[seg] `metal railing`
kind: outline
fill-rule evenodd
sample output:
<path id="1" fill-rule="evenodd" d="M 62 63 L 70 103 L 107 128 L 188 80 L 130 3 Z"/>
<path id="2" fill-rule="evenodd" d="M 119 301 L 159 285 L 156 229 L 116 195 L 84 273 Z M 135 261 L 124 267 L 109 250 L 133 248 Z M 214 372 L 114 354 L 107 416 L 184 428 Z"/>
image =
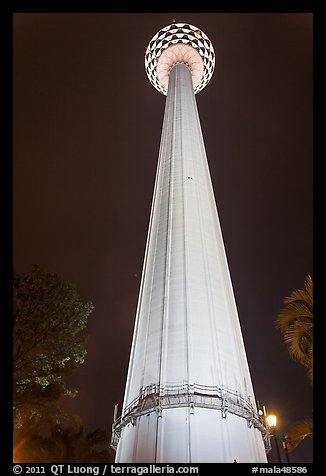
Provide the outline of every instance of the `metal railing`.
<path id="1" fill-rule="evenodd" d="M 123 427 L 130 423 L 135 425 L 138 417 L 156 410 L 158 418 L 162 416 L 162 410 L 166 410 L 171 408 L 186 407 L 190 407 L 190 413 L 193 414 L 196 407 L 203 408 L 207 408 L 221 411 L 222 418 L 226 418 L 228 413 L 233 414 L 246 419 L 249 428 L 252 427 L 257 428 L 262 434 L 266 452 L 270 451 L 271 447 L 270 439 L 271 435 L 265 423 L 256 412 L 249 398 L 244 397 L 238 392 L 222 387 L 183 383 L 178 385 L 162 386 L 153 384 L 142 388 L 137 397 L 133 400 L 124 408 L 121 416 L 117 418 L 117 407 L 115 410 L 114 421 L 112 427 L 111 447 L 116 449 L 120 438 Z"/>

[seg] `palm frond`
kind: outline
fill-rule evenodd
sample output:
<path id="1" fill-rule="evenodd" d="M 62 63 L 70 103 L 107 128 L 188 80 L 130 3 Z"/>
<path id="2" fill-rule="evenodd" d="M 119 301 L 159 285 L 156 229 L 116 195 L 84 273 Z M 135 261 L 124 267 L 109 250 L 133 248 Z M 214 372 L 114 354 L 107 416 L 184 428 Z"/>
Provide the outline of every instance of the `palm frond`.
<path id="1" fill-rule="evenodd" d="M 295 360 L 311 361 L 311 357 L 313 346 L 313 330 L 312 326 L 308 323 L 297 321 L 284 332 L 284 341 L 288 346 L 288 351 L 291 357 Z"/>
<path id="2" fill-rule="evenodd" d="M 312 279 L 310 275 L 307 275 L 304 282 L 305 289 L 303 290 L 296 290 L 292 292 L 290 296 L 284 298 L 284 304 L 287 304 L 296 301 L 300 301 L 305 302 L 308 306 L 312 308 L 313 306 L 313 283 Z"/>
<path id="3" fill-rule="evenodd" d="M 309 297 L 311 306 L 313 306 L 313 281 L 311 276 L 309 275 L 307 275 L 304 283 L 307 293 Z"/>
<path id="4" fill-rule="evenodd" d="M 301 303 L 291 303 L 282 309 L 279 313 L 276 321 L 277 325 L 281 330 L 287 328 L 289 324 L 290 324 L 294 321 L 299 319 L 304 320 L 311 321 L 312 324 L 313 315 L 311 310 Z"/>
<path id="5" fill-rule="evenodd" d="M 311 298 L 308 293 L 304 290 L 296 290 L 291 293 L 291 295 L 284 298 L 284 304 L 287 304 L 293 302 L 303 302 L 310 307 L 314 306 L 313 305 Z"/>
<path id="6" fill-rule="evenodd" d="M 293 451 L 299 444 L 302 440 L 308 436 L 313 435 L 313 423 L 312 419 L 308 419 L 294 425 L 293 427 L 289 429 L 285 435 L 285 438 L 289 451 Z"/>

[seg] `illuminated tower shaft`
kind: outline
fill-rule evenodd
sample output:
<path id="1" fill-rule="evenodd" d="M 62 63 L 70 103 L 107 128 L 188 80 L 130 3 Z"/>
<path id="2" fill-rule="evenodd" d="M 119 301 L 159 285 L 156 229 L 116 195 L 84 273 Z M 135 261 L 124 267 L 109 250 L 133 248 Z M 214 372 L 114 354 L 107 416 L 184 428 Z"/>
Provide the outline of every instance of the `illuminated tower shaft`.
<path id="1" fill-rule="evenodd" d="M 254 396 L 218 218 L 195 99 L 192 75 L 186 64 L 176 63 L 169 73 L 168 88 L 155 186 L 131 353 L 122 414 L 113 425 L 113 446 L 117 446 L 116 463 L 132 463 L 233 462 L 267 462 L 262 436 L 265 431 L 257 415 Z"/>

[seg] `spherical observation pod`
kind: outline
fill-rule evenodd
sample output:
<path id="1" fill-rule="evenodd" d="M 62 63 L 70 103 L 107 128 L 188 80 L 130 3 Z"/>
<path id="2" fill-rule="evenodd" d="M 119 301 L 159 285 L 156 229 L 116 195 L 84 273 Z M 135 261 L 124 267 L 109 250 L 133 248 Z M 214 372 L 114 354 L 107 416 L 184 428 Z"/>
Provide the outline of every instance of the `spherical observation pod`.
<path id="1" fill-rule="evenodd" d="M 152 85 L 162 94 L 167 95 L 167 91 L 169 74 L 173 66 L 178 63 L 183 63 L 188 66 L 192 76 L 193 85 L 195 94 L 202 90 L 208 83 L 213 73 L 215 66 L 215 54 L 212 44 L 209 39 L 202 30 L 192 25 L 184 23 L 174 23 L 163 28 L 157 33 L 154 36 L 147 47 L 145 55 L 145 69 L 148 77 Z"/>

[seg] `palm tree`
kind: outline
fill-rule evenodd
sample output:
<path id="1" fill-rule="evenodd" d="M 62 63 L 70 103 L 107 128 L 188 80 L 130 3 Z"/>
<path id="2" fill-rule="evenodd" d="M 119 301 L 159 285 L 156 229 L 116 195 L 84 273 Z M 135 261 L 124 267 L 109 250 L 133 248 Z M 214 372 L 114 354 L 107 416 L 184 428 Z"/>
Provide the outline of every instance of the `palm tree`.
<path id="1" fill-rule="evenodd" d="M 313 281 L 310 275 L 307 275 L 304 282 L 305 289 L 293 291 L 290 295 L 283 300 L 284 305 L 283 309 L 279 312 L 278 317 L 276 322 L 282 333 L 284 341 L 287 346 L 290 357 L 307 368 L 311 383 L 313 383 Z M 304 438 L 313 434 L 313 424 L 312 419 L 308 419 L 301 422 L 297 423 L 288 430 L 284 436 L 285 442 L 289 451 L 293 451 Z"/>
<path id="2" fill-rule="evenodd" d="M 278 313 L 277 324 L 283 334 L 284 342 L 287 344 L 290 357 L 305 366 L 308 370 L 309 377 L 313 382 L 313 280 L 309 274 L 305 279 L 304 285 L 306 289 L 293 291 L 290 296 L 284 299 L 284 308 Z"/>
<path id="3" fill-rule="evenodd" d="M 313 423 L 311 419 L 307 419 L 294 425 L 286 432 L 285 437 L 286 444 L 289 451 L 293 451 L 303 440 L 305 437 L 313 435 Z"/>

